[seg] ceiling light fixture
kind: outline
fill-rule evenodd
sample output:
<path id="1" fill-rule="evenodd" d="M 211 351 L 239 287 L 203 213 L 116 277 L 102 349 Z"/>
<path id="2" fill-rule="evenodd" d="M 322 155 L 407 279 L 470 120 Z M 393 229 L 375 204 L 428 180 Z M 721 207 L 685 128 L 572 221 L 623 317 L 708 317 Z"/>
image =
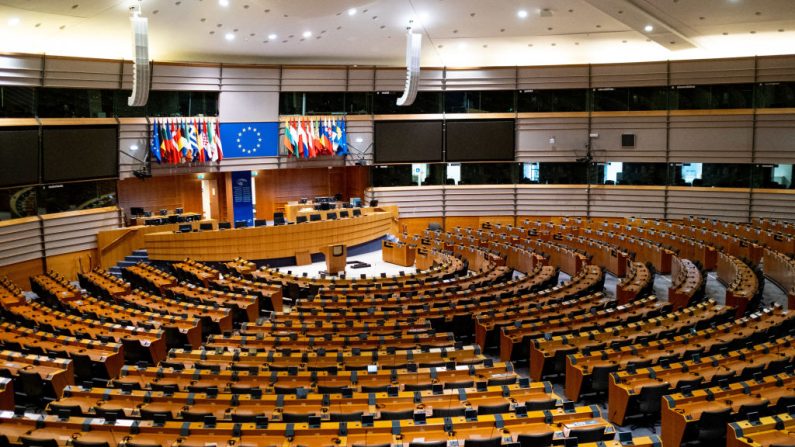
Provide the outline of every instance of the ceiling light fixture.
<path id="1" fill-rule="evenodd" d="M 303 36 L 304 38 L 308 38 L 312 36 L 312 32 L 310 31 L 306 31 L 303 34 Z"/>
<path id="2" fill-rule="evenodd" d="M 219 0 L 219 5 L 224 7 L 228 7 L 229 5 L 229 0 Z"/>
<path id="3" fill-rule="evenodd" d="M 268 35 L 268 39 L 270 40 L 274 40 L 278 38 L 277 34 L 272 33 Z"/>
<path id="4" fill-rule="evenodd" d="M 654 28 L 653 26 L 649 24 L 644 27 L 645 32 L 652 32 Z"/>
<path id="5" fill-rule="evenodd" d="M 11 17 L 13 18 L 9 18 L 7 23 L 8 23 L 9 26 L 16 26 L 20 23 L 20 19 L 17 17 Z"/>
<path id="6" fill-rule="evenodd" d="M 353 16 L 357 13 L 357 9 L 355 8 L 349 8 L 347 12 L 349 16 Z"/>
<path id="7" fill-rule="evenodd" d="M 520 10 L 517 12 L 517 16 L 522 19 L 527 18 L 528 16 L 528 12 L 525 10 Z"/>
<path id="8" fill-rule="evenodd" d="M 229 32 L 225 34 L 225 39 L 229 41 L 231 41 L 235 39 L 235 37 L 234 33 L 230 32 Z"/>

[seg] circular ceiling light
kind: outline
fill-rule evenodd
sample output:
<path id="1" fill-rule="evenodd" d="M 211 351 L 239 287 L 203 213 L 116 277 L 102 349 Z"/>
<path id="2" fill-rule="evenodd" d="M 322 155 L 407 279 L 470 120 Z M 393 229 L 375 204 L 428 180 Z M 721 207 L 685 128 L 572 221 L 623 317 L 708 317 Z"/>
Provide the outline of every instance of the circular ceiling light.
<path id="1" fill-rule="evenodd" d="M 522 19 L 527 18 L 528 16 L 528 12 L 525 10 L 520 10 L 517 12 L 517 16 Z"/>
<path id="2" fill-rule="evenodd" d="M 11 17 L 13 18 L 9 18 L 7 23 L 8 23 L 9 26 L 15 26 L 19 25 L 20 21 L 21 20 L 17 17 Z"/>
<path id="3" fill-rule="evenodd" d="M 219 5 L 224 7 L 228 7 L 229 5 L 229 0 L 219 0 Z"/>
<path id="4" fill-rule="evenodd" d="M 224 36 L 226 40 L 231 41 L 235 39 L 235 37 L 234 33 L 230 32 L 226 33 L 225 36 Z"/>
<path id="5" fill-rule="evenodd" d="M 352 8 L 348 9 L 347 13 L 349 16 L 353 16 L 357 13 L 357 9 L 355 8 Z"/>
<path id="6" fill-rule="evenodd" d="M 278 38 L 277 34 L 272 33 L 268 35 L 268 39 L 270 40 L 274 40 Z"/>
<path id="7" fill-rule="evenodd" d="M 652 32 L 654 28 L 653 26 L 649 24 L 644 27 L 644 31 L 647 32 Z"/>
<path id="8" fill-rule="evenodd" d="M 304 38 L 308 38 L 312 36 L 312 32 L 310 31 L 306 31 L 303 34 L 303 36 Z"/>

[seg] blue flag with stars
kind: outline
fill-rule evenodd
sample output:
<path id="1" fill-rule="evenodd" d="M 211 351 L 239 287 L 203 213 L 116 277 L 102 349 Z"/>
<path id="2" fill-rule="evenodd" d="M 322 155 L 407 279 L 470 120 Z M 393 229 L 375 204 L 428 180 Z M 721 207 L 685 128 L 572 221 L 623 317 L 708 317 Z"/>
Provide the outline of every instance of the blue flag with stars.
<path id="1" fill-rule="evenodd" d="M 278 155 L 279 133 L 279 122 L 250 122 L 248 123 L 220 123 L 221 140 L 224 151 L 224 158 L 270 157 Z"/>

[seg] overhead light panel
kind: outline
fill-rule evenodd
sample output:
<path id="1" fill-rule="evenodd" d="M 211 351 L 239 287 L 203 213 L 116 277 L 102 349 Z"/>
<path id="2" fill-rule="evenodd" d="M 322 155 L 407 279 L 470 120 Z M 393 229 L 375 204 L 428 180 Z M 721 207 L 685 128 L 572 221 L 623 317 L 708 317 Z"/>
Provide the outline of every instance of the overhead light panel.
<path id="1" fill-rule="evenodd" d="M 655 29 L 654 28 L 653 26 L 649 24 L 644 27 L 644 31 L 647 32 L 651 32 Z"/>
<path id="2" fill-rule="evenodd" d="M 312 32 L 310 31 L 306 31 L 303 34 L 303 36 L 304 38 L 308 38 L 312 36 Z"/>
<path id="3" fill-rule="evenodd" d="M 219 0 L 219 5 L 224 7 L 228 7 L 229 5 L 229 0 Z"/>
<path id="4" fill-rule="evenodd" d="M 235 37 L 234 33 L 230 32 L 229 32 L 225 34 L 225 39 L 229 41 L 231 41 L 235 39 Z"/>
<path id="5" fill-rule="evenodd" d="M 528 12 L 525 10 L 520 10 L 517 12 L 517 16 L 522 19 L 524 19 L 528 17 Z"/>
<path id="6" fill-rule="evenodd" d="M 272 33 L 268 35 L 268 39 L 270 40 L 274 40 L 278 37 L 277 34 Z"/>
<path id="7" fill-rule="evenodd" d="M 20 21 L 21 20 L 17 17 L 11 17 L 13 18 L 9 18 L 7 22 L 9 26 L 15 26 L 19 25 Z"/>
<path id="8" fill-rule="evenodd" d="M 349 8 L 347 12 L 349 16 L 353 16 L 357 13 L 357 9 L 355 8 Z"/>

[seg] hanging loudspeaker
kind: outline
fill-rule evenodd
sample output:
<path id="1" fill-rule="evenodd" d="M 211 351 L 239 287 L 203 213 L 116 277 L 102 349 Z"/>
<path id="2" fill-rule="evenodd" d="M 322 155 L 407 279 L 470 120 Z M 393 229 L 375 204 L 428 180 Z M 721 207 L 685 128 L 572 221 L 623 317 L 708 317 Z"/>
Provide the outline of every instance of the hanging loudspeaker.
<path id="1" fill-rule="evenodd" d="M 145 106 L 148 100 L 151 71 L 150 72 L 148 32 L 148 18 L 140 17 L 139 13 L 134 12 L 130 18 L 133 34 L 134 56 L 133 77 L 132 90 L 131 95 L 128 99 L 128 106 Z"/>
<path id="2" fill-rule="evenodd" d="M 402 96 L 396 102 L 398 106 L 409 106 L 413 104 L 417 93 L 420 75 L 420 59 L 422 35 L 418 33 L 414 33 L 409 30 L 407 37 L 407 43 L 406 58 L 407 72 L 406 76 L 405 89 Z"/>

